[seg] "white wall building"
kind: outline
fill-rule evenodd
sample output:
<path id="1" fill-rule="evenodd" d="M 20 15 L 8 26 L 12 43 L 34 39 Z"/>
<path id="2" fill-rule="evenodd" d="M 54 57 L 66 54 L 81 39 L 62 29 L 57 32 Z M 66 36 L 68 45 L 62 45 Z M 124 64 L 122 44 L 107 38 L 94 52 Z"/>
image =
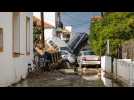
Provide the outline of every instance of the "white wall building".
<path id="1" fill-rule="evenodd" d="M 53 28 L 48 28 L 50 29 L 46 28 L 48 29 L 44 29 L 45 40 L 47 40 L 52 39 L 55 35 L 56 37 L 55 27 L 56 29 L 56 18 L 57 20 L 56 15 L 58 13 L 54 12 L 44 12 L 44 21 L 49 24 L 53 26 Z M 34 14 L 33 15 L 38 18 L 41 19 L 40 14 L 40 12 L 34 12 Z"/>
<path id="2" fill-rule="evenodd" d="M 54 39 L 52 38 L 56 36 L 56 27 L 57 23 L 59 20 L 58 12 L 44 12 L 44 22 L 45 22 L 53 26 L 53 28 L 52 28 L 47 29 L 49 28 L 45 29 L 44 30 L 45 35 L 44 33 L 45 36 L 45 40 L 47 40 Z M 40 14 L 40 12 L 34 12 L 34 14 L 33 15 L 38 18 L 41 19 Z"/>
<path id="3" fill-rule="evenodd" d="M 62 35 L 58 37 L 58 35 L 56 33 L 56 29 L 57 25 L 56 27 L 57 21 L 58 23 L 60 19 L 58 15 L 58 12 L 44 12 L 44 22 L 48 23 L 49 25 L 54 26 L 50 28 L 46 28 L 44 29 L 45 41 L 46 39 L 48 44 L 50 40 L 51 41 L 55 42 L 55 43 L 58 47 L 67 46 L 67 44 L 63 41 L 67 38 L 62 37 L 64 36 Z M 40 14 L 40 12 L 34 12 L 34 14 L 33 15 L 38 18 L 41 19 Z M 67 26 L 64 28 L 70 32 L 72 31 L 72 27 L 71 26 Z"/>
<path id="4" fill-rule="evenodd" d="M 63 32 L 60 37 L 61 39 L 61 40 L 65 41 L 69 41 L 71 36 L 72 36 L 72 26 L 65 26 L 65 28 L 66 32 Z"/>
<path id="5" fill-rule="evenodd" d="M 31 12 L 0 12 L 0 86 L 7 86 L 13 84 L 13 83 L 18 81 L 27 76 L 28 66 L 29 62 L 30 63 L 32 64 L 33 56 L 33 18 L 32 20 L 33 13 Z"/>
<path id="6" fill-rule="evenodd" d="M 69 31 L 71 34 L 72 30 L 72 26 L 65 26 L 65 29 Z"/>

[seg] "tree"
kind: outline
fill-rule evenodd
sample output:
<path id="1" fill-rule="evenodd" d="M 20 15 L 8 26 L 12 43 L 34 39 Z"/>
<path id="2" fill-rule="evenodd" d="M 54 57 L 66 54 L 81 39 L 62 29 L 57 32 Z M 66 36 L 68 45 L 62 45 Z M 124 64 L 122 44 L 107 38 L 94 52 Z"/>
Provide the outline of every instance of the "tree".
<path id="1" fill-rule="evenodd" d="M 110 46 L 111 56 L 116 57 L 117 55 L 117 49 L 119 46 L 119 44 L 123 43 L 123 42 L 132 38 L 134 38 L 134 13 L 130 12 L 105 12 L 103 16 L 103 19 L 95 21 L 96 22 L 91 22 L 90 33 L 89 38 L 91 46 L 91 47 L 95 53 L 99 55 L 101 50 L 101 54 L 104 55 L 106 51 L 106 46 L 105 42 L 108 38 L 110 42 Z"/>

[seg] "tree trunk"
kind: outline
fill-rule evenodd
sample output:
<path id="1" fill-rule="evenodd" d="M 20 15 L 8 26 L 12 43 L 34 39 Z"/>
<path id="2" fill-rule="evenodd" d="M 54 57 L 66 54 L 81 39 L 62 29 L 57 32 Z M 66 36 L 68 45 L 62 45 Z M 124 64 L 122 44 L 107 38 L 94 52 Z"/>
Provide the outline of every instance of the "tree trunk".
<path id="1" fill-rule="evenodd" d="M 44 48 L 45 47 L 44 36 L 44 14 L 45 13 L 41 12 L 41 27 L 42 31 L 41 29 L 41 35 L 42 47 Z"/>

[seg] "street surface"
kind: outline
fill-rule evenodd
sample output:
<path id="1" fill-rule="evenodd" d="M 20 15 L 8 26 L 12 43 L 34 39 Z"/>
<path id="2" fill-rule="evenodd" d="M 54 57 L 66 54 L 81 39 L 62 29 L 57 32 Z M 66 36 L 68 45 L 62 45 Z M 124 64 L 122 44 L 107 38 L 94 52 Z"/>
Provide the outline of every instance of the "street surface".
<path id="1" fill-rule="evenodd" d="M 24 80 L 16 84 L 12 85 L 12 87 L 105 87 L 104 83 L 101 79 L 101 77 L 96 73 L 99 72 L 95 69 L 90 69 L 88 74 L 88 72 L 84 73 L 76 73 L 72 70 L 74 69 L 59 69 L 61 70 L 56 70 L 52 72 L 47 72 L 37 73 L 39 72 L 30 73 L 27 78 L 27 79 Z M 111 86 L 111 83 L 108 83 L 107 86 L 111 87 Z M 113 86 L 118 87 L 118 85 L 116 84 L 114 85 L 112 85 Z"/>

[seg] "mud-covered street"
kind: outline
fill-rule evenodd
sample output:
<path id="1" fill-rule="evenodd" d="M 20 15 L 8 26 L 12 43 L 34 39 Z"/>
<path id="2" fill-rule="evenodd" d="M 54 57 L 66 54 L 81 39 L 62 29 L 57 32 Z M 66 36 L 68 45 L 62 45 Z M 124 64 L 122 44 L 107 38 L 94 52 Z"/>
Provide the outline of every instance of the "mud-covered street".
<path id="1" fill-rule="evenodd" d="M 90 72 L 85 74 L 77 73 L 73 72 L 73 69 L 60 69 L 62 70 L 57 70 L 50 72 L 44 72 L 40 73 L 38 72 L 30 73 L 27 78 L 28 79 L 23 80 L 16 84 L 12 85 L 12 87 L 105 87 L 104 83 L 101 79 L 101 77 L 102 76 L 98 75 L 97 70 L 94 70 L 94 69 Z M 111 87 L 109 83 L 108 82 L 107 86 Z M 116 87 L 119 86 L 115 84 L 114 86 Z"/>

